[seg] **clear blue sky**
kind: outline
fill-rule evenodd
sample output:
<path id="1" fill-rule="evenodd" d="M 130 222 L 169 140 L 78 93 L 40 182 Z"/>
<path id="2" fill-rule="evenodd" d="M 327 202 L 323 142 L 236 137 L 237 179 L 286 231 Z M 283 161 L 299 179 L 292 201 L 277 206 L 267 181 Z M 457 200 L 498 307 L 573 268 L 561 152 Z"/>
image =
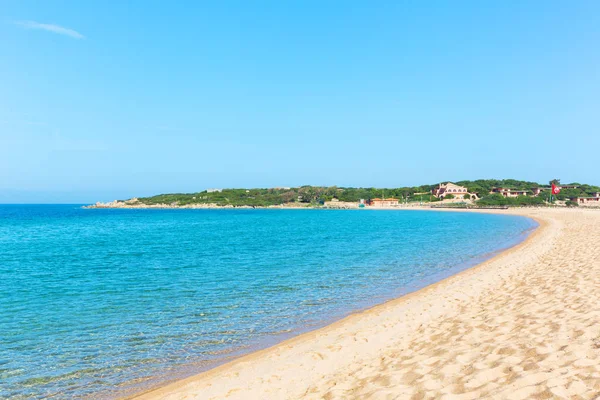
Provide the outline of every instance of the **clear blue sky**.
<path id="1" fill-rule="evenodd" d="M 546 182 L 551 178 L 600 184 L 600 1 L 432 1 L 269 1 L 168 2 L 162 1 L 13 1 L 3 1 L 0 19 L 0 202 L 89 202 L 168 192 L 192 192 L 214 187 L 255 187 L 321 185 L 393 187 L 474 178 L 517 178 Z"/>

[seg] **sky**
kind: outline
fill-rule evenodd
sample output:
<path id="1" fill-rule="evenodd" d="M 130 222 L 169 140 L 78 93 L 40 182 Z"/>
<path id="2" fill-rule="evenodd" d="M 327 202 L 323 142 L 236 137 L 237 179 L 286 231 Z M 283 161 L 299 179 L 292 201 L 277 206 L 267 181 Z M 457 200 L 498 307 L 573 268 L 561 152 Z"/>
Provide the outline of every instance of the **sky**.
<path id="1" fill-rule="evenodd" d="M 563 182 L 600 183 L 600 1 L 383 1 L 375 2 L 357 1 L 136 1 L 120 2 L 3 0 L 0 9 L 0 203 L 87 203 L 173 192 L 195 192 L 210 188 L 328 185 L 364 187 L 395 187 L 484 178 L 511 178 L 545 182 L 558 177 Z"/>

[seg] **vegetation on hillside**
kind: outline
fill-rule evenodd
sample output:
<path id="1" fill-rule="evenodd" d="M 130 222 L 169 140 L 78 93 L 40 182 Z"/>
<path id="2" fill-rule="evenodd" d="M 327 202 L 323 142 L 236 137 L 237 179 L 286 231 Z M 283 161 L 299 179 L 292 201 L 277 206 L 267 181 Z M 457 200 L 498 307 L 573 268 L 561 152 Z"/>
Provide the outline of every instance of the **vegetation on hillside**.
<path id="1" fill-rule="evenodd" d="M 506 197 L 498 193 L 490 194 L 483 197 L 477 201 L 477 205 L 484 206 L 524 206 L 545 205 L 549 198 L 542 196 L 520 196 L 512 198 Z"/>
<path id="2" fill-rule="evenodd" d="M 401 201 L 437 201 L 431 194 L 432 185 L 415 187 L 378 189 L 374 188 L 352 188 L 304 186 L 295 188 L 283 189 L 274 188 L 270 189 L 224 189 L 220 192 L 202 192 L 186 194 L 166 194 L 137 199 L 144 204 L 175 204 L 179 205 L 198 204 L 214 204 L 222 206 L 228 205 L 237 206 L 267 206 L 291 203 L 303 203 L 316 205 L 335 199 L 346 202 L 357 202 L 362 199 L 369 200 L 374 198 L 389 197 L 397 198 Z"/>
<path id="3" fill-rule="evenodd" d="M 432 184 L 413 187 L 387 188 L 353 188 L 333 186 L 329 187 L 307 186 L 292 188 L 246 189 L 224 189 L 220 191 L 210 192 L 204 191 L 193 193 L 164 194 L 145 198 L 139 198 L 139 202 L 149 205 L 156 204 L 188 205 L 193 204 L 215 204 L 221 206 L 252 206 L 261 207 L 294 203 L 300 203 L 318 205 L 335 198 L 341 201 L 350 202 L 357 202 L 361 199 L 369 200 L 374 198 L 389 197 L 397 198 L 402 202 L 428 202 L 439 201 L 430 193 L 438 184 Z M 541 205 L 549 200 L 549 184 L 542 185 L 538 183 L 511 179 L 500 180 L 490 179 L 482 180 L 453 182 L 466 187 L 470 193 L 475 193 L 480 198 L 477 203 L 484 206 L 497 205 Z M 575 183 L 568 186 L 579 186 L 575 189 L 564 189 L 556 196 L 554 200 L 567 200 L 573 197 L 588 196 L 600 191 L 600 187 Z M 514 198 L 505 198 L 499 194 L 490 194 L 491 188 L 502 187 L 529 191 L 530 195 L 533 188 L 547 188 L 539 197 L 527 196 L 521 196 Z"/>

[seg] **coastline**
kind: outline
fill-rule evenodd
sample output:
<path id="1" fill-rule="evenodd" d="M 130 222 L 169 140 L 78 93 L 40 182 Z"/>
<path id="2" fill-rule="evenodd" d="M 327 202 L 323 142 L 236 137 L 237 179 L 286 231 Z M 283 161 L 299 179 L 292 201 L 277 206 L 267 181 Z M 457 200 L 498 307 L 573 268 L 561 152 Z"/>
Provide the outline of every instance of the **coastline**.
<path id="1" fill-rule="evenodd" d="M 182 366 L 164 375 L 156 375 L 150 378 L 146 385 L 141 385 L 136 389 L 118 394 L 116 398 L 133 398 L 141 393 L 145 393 L 213 370 L 227 364 L 232 363 L 242 358 L 278 345 L 296 337 L 325 328 L 352 315 L 361 313 L 395 300 L 403 298 L 411 294 L 476 266 L 515 246 L 519 245 L 538 229 L 539 224 L 529 217 L 531 226 L 525 229 L 516 237 L 497 248 L 463 261 L 446 270 L 420 280 L 415 280 L 411 285 L 401 289 L 390 290 L 387 294 L 377 296 L 369 301 L 330 316 L 325 316 L 317 323 L 311 325 L 298 327 L 288 332 L 282 333 L 232 352 L 228 357 L 210 362 L 197 364 L 192 363 L 187 366 Z M 372 210 L 379 211 L 401 211 L 406 209 L 393 207 L 379 207 Z M 410 208 L 414 211 L 440 211 L 435 209 L 425 208 Z M 313 210 L 323 210 L 325 209 L 311 208 Z"/>
<path id="2" fill-rule="evenodd" d="M 352 359 L 367 357 L 374 354 L 381 354 L 383 348 L 394 342 L 393 338 L 383 332 L 377 332 L 379 345 L 370 344 L 363 327 L 394 325 L 394 336 L 405 334 L 409 336 L 425 323 L 442 318 L 456 308 L 475 301 L 482 293 L 515 274 L 523 264 L 528 265 L 551 248 L 561 232 L 561 222 L 556 218 L 552 218 L 552 214 L 564 213 L 573 214 L 582 211 L 533 209 L 505 210 L 465 210 L 418 208 L 401 208 L 404 209 L 422 209 L 434 211 L 461 212 L 479 212 L 521 215 L 535 220 L 540 226 L 520 243 L 475 266 L 411 293 L 350 315 L 322 328 L 295 336 L 269 348 L 251 353 L 210 370 L 170 384 L 129 397 L 142 399 L 195 397 L 200 398 L 259 398 L 273 392 L 276 398 L 292 398 L 305 397 L 307 393 L 302 393 L 310 383 L 316 383 L 339 368 L 341 360 L 333 361 L 334 367 L 323 355 L 323 351 L 330 352 L 330 348 L 347 347 L 352 354 Z M 355 339 L 353 346 L 343 346 L 351 336 L 361 336 L 365 344 L 357 344 Z M 266 376 L 278 376 L 282 385 L 266 382 Z M 450 294 L 453 298 L 448 304 L 444 304 Z M 398 320 L 397 313 L 405 313 L 404 317 Z M 240 387 L 240 383 L 248 383 L 250 386 Z"/>

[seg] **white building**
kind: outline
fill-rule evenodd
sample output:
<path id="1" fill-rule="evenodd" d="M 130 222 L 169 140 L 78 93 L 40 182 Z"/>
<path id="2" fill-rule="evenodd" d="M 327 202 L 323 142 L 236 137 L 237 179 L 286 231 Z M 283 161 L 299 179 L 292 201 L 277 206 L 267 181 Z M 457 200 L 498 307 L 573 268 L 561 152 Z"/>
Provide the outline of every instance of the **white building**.
<path id="1" fill-rule="evenodd" d="M 467 188 L 449 182 L 445 184 L 440 183 L 438 187 L 432 190 L 432 194 L 437 197 L 441 199 L 450 194 L 454 196 L 459 196 L 469 195 Z"/>
<path id="2" fill-rule="evenodd" d="M 527 196 L 529 192 L 529 191 L 525 190 L 521 190 L 508 188 L 502 188 L 498 187 L 500 188 L 493 188 L 490 192 L 490 194 L 498 193 L 505 197 L 510 197 Z"/>

